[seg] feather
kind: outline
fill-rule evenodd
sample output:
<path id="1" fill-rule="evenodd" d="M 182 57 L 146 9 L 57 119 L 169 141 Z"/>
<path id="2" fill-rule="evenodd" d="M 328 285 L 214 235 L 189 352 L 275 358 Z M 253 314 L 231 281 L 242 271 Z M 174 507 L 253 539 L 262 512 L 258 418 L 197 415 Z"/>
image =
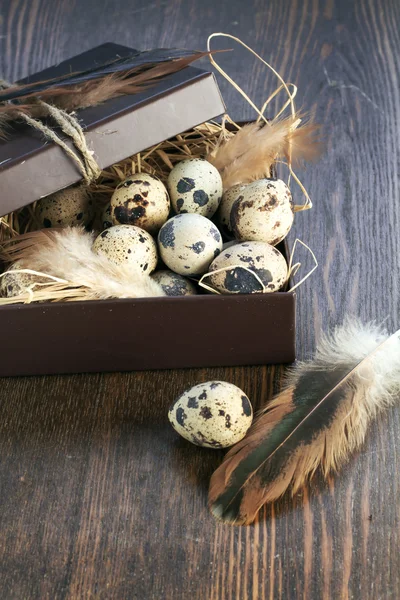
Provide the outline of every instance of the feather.
<path id="1" fill-rule="evenodd" d="M 30 96 L 41 96 L 44 92 L 65 87 L 84 84 L 91 80 L 97 80 L 103 77 L 119 73 L 121 77 L 129 77 L 136 73 L 142 72 L 162 64 L 169 65 L 170 70 L 179 70 L 185 66 L 210 53 L 180 49 L 166 49 L 162 48 L 141 52 L 137 52 L 126 58 L 110 61 L 87 70 L 73 73 L 42 81 L 10 86 L 0 93 L 0 103 Z"/>
<path id="2" fill-rule="evenodd" d="M 10 87 L 4 92 L 0 92 L 0 118 L 0 137 L 7 137 L 7 126 L 20 117 L 22 112 L 36 119 L 49 116 L 46 106 L 37 102 L 38 98 L 47 103 L 69 112 L 94 106 L 123 95 L 140 93 L 161 79 L 186 67 L 196 60 L 210 53 L 179 50 L 159 50 L 140 54 L 135 60 L 125 61 L 121 64 L 113 65 L 89 73 L 77 74 L 73 77 L 64 77 L 37 83 Z M 147 62 L 143 64 L 142 54 L 146 55 L 146 60 L 155 59 L 152 63 Z M 21 99 L 21 103 L 11 102 L 16 98 Z"/>
<path id="3" fill-rule="evenodd" d="M 320 139 L 319 134 L 320 128 L 317 124 L 308 122 L 290 131 L 287 143 L 284 148 L 284 158 L 296 165 L 303 162 L 312 162 L 318 159 L 323 149 L 323 145 Z"/>
<path id="4" fill-rule="evenodd" d="M 282 158 L 296 162 L 315 159 L 320 154 L 320 146 L 316 136 L 318 126 L 307 123 L 298 127 L 299 119 L 291 117 L 271 124 L 259 123 L 252 123 L 244 126 L 226 142 L 212 151 L 206 158 L 219 170 L 225 190 L 239 183 L 246 183 L 270 176 L 272 168 L 277 159 Z"/>
<path id="5" fill-rule="evenodd" d="M 41 285 L 38 291 L 41 299 L 45 299 L 48 291 L 50 299 L 54 290 L 62 291 L 62 298 L 95 300 L 95 299 L 152 297 L 165 295 L 161 288 L 152 278 L 141 271 L 125 264 L 117 265 L 109 261 L 106 257 L 96 254 L 92 249 L 94 235 L 76 227 L 61 229 L 48 229 L 32 232 L 12 239 L 4 243 L 3 253 L 0 257 L 4 262 L 17 262 L 19 267 L 46 274 L 64 280 L 65 284 L 56 284 L 50 281 L 47 289 Z M 22 301 L 12 297 L 11 301 Z"/>
<path id="6" fill-rule="evenodd" d="M 217 519 L 233 524 L 250 524 L 262 505 L 280 498 L 290 487 L 292 496 L 320 469 L 325 477 L 339 468 L 364 441 L 369 424 L 381 410 L 393 404 L 400 391 L 400 330 L 388 338 L 387 333 L 373 324 L 365 326 L 348 320 L 330 336 L 323 339 L 313 360 L 294 367 L 285 388 L 256 419 L 244 439 L 232 448 L 211 478 L 209 496 L 211 511 Z"/>
<path id="7" fill-rule="evenodd" d="M 205 52 L 192 54 L 189 56 L 153 65 L 145 70 L 138 72 L 131 70 L 114 73 L 102 78 L 89 81 L 82 84 L 60 88 L 51 88 L 40 95 L 41 99 L 60 108 L 68 111 L 81 109 L 91 106 L 95 106 L 108 100 L 123 95 L 132 95 L 142 92 L 161 79 L 188 66 L 195 60 L 208 54 Z"/>

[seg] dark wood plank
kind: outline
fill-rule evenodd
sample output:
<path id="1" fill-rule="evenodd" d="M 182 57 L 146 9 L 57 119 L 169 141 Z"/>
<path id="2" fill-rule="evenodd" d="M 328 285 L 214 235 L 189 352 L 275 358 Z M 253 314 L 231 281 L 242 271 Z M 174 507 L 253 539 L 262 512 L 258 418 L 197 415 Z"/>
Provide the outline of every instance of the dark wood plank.
<path id="1" fill-rule="evenodd" d="M 1 380 L 0 394 L 0 591 L 3 599 L 155 598 L 232 599 L 375 599 L 400 598 L 400 487 L 399 412 L 393 409 L 373 426 L 364 449 L 328 486 L 318 480 L 292 501 L 287 498 L 265 509 L 255 527 L 233 528 L 216 525 L 205 508 L 208 478 L 222 455 L 199 449 L 177 439 L 166 420 L 166 408 L 174 397 L 189 385 L 216 377 L 238 383 L 259 407 L 280 385 L 283 368 L 250 368 Z M 309 357 L 322 330 L 338 322 L 349 312 L 396 327 L 399 313 L 400 223 L 398 126 L 400 115 L 398 23 L 400 6 L 396 0 L 256 1 L 150 2 L 98 1 L 3 0 L 0 6 L 0 73 L 12 80 L 108 40 L 144 48 L 166 45 L 204 48 L 207 33 L 225 30 L 241 37 L 299 86 L 299 105 L 313 108 L 326 133 L 327 151 L 323 159 L 303 175 L 314 201 L 314 210 L 297 216 L 294 233 L 313 246 L 321 267 L 299 292 L 298 356 Z M 236 79 L 259 104 L 267 96 L 274 79 L 242 51 L 219 58 Z M 239 119 L 252 117 L 252 111 L 226 82 L 220 82 L 231 115 Z"/>

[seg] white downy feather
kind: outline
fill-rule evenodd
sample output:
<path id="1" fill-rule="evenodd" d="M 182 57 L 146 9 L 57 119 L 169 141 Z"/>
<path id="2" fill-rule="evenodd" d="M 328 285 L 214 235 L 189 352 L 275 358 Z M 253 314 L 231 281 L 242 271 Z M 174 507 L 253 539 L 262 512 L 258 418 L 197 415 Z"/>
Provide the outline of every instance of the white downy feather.
<path id="1" fill-rule="evenodd" d="M 296 378 L 305 370 L 327 370 L 358 363 L 365 360 L 365 367 L 360 370 L 358 376 L 368 381 L 366 403 L 366 408 L 371 412 L 370 416 L 374 417 L 377 411 L 390 405 L 394 402 L 395 396 L 400 390 L 400 329 L 391 336 L 383 327 L 373 322 L 365 324 L 355 318 L 347 317 L 342 325 L 336 327 L 332 333 L 324 335 L 318 344 L 313 361 L 296 365 Z"/>
<path id="2" fill-rule="evenodd" d="M 94 235 L 75 227 L 71 227 L 53 233 L 51 241 L 43 244 L 38 244 L 34 251 L 30 251 L 27 257 L 18 257 L 18 261 L 21 266 L 39 272 L 55 276 L 68 281 L 71 287 L 87 287 L 87 299 L 130 298 L 164 296 L 162 287 L 139 269 L 125 264 L 117 265 L 109 261 L 106 257 L 96 254 L 92 249 Z"/>

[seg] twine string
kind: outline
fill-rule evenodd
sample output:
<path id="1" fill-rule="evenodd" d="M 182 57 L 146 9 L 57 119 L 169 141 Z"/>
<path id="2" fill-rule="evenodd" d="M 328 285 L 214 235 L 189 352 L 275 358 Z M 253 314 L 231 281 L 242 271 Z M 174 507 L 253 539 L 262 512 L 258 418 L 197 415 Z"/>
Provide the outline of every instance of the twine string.
<path id="1" fill-rule="evenodd" d="M 41 133 L 46 139 L 58 145 L 75 163 L 78 167 L 86 183 L 89 184 L 96 180 L 101 174 L 101 170 L 94 157 L 94 153 L 88 147 L 82 127 L 76 118 L 71 114 L 37 98 L 36 103 L 40 105 L 45 113 L 60 127 L 63 132 L 72 142 L 77 152 L 74 152 L 68 145 L 52 128 L 41 121 L 30 116 L 21 111 L 18 112 L 18 116 L 30 126 Z M 0 89 L 7 89 L 12 85 L 3 79 L 0 79 Z"/>

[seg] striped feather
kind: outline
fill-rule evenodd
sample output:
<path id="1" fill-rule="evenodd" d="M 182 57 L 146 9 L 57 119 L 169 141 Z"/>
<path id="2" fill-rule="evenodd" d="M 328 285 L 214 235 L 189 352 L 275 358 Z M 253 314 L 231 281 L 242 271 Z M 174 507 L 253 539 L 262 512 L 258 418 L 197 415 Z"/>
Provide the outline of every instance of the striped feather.
<path id="1" fill-rule="evenodd" d="M 377 413 L 393 403 L 400 393 L 400 330 L 391 337 L 374 325 L 362 326 L 358 323 L 347 322 L 330 337 L 323 340 L 313 361 L 295 367 L 286 388 L 267 407 L 255 421 L 245 438 L 231 449 L 211 479 L 209 497 L 211 511 L 217 519 L 233 524 L 250 524 L 263 504 L 277 500 L 289 489 L 293 495 L 320 469 L 325 477 L 339 468 L 364 441 L 368 426 Z"/>

